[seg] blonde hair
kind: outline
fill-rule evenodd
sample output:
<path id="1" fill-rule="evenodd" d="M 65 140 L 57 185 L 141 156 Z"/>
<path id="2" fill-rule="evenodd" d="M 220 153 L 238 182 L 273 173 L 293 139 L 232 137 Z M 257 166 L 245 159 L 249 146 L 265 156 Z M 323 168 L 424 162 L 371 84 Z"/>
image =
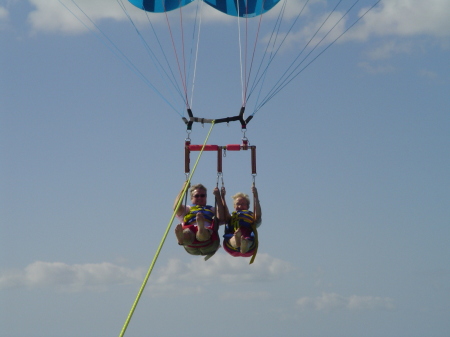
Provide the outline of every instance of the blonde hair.
<path id="1" fill-rule="evenodd" d="M 190 191 L 190 193 L 192 199 L 195 190 L 204 190 L 206 194 L 207 192 L 207 190 L 205 186 L 201 184 L 198 184 L 191 186 Z"/>
<path id="2" fill-rule="evenodd" d="M 236 194 L 232 196 L 233 202 L 233 206 L 238 198 L 242 198 L 246 199 L 248 203 L 248 207 L 250 207 L 250 199 L 248 195 L 244 193 L 240 192 L 236 193 Z"/>

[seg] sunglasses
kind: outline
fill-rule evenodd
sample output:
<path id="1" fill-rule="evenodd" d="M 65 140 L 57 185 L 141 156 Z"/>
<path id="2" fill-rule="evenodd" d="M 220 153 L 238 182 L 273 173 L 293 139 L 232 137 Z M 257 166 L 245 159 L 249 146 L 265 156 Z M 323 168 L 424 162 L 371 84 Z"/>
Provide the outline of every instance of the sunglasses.
<path id="1" fill-rule="evenodd" d="M 192 196 L 195 198 L 206 197 L 206 194 L 197 194 Z"/>

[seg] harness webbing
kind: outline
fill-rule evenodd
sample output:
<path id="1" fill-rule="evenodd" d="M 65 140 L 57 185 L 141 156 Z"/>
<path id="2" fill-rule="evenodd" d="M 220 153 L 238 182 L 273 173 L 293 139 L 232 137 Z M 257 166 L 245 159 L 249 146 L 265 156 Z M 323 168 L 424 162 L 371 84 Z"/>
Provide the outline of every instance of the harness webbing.
<path id="1" fill-rule="evenodd" d="M 253 202 L 254 211 L 253 213 L 254 221 L 251 226 L 254 233 L 254 238 L 255 246 L 254 253 L 249 263 L 250 264 L 252 264 L 254 261 L 256 257 L 259 245 L 258 232 L 257 233 L 256 220 L 256 210 L 257 212 L 256 203 L 256 199 L 254 195 Z M 258 216 L 260 216 L 259 213 Z"/>
<path id="2" fill-rule="evenodd" d="M 179 198 L 178 202 L 176 206 L 169 222 L 159 245 L 149 268 L 140 289 L 134 302 L 129 313 L 122 329 L 118 337 L 123 337 L 138 303 L 152 271 L 167 236 L 176 215 L 178 209 L 182 202 L 183 198 Z M 192 171 L 188 178 L 187 182 L 184 187 L 183 193 L 186 193 L 201 156 L 204 150 L 202 149 L 199 154 L 196 161 Z M 203 148 L 204 148 L 210 136 L 212 130 L 214 126 L 214 120 L 203 144 Z"/>

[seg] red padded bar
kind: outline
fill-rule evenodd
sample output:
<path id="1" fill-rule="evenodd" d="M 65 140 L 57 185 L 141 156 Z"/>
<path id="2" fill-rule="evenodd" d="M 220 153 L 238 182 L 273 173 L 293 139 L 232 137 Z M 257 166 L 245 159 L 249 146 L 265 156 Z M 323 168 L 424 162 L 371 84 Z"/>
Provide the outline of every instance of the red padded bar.
<path id="1" fill-rule="evenodd" d="M 205 151 L 216 151 L 218 150 L 218 146 L 216 145 L 205 145 L 204 150 Z M 201 151 L 203 147 L 203 145 L 189 145 L 189 150 L 192 151 Z"/>
<path id="2" fill-rule="evenodd" d="M 226 146 L 227 151 L 240 151 L 241 149 L 241 145 L 237 144 L 230 144 Z"/>

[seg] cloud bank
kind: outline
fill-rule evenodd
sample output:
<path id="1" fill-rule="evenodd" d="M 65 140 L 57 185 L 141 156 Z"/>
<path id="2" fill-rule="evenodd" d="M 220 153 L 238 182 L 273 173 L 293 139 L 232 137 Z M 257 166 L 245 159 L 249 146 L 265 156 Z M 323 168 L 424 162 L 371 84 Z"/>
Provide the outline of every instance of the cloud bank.
<path id="1" fill-rule="evenodd" d="M 450 37 L 450 1 L 444 0 L 383 0 L 379 6 L 362 19 L 363 25 L 351 32 L 353 37 L 367 38 L 370 34 L 382 36 L 390 35 L 401 36 L 428 35 L 438 37 Z"/>
<path id="2" fill-rule="evenodd" d="M 0 274 L 0 289 L 9 288 L 54 288 L 58 290 L 69 291 L 94 290 L 106 290 L 108 286 L 113 285 L 134 283 L 142 280 L 144 273 L 144 269 L 136 269 L 134 270 L 109 263 L 89 264 L 78 264 L 70 265 L 60 262 L 49 262 L 37 261 L 27 266 L 23 271 L 8 271 Z"/>
<path id="3" fill-rule="evenodd" d="M 9 13 L 7 9 L 1 6 L 0 7 L 0 31 L 5 30 L 7 26 L 9 19 Z"/>
<path id="4" fill-rule="evenodd" d="M 366 40 L 369 36 L 416 36 L 427 35 L 437 37 L 450 37 L 450 0 L 384 0 L 379 3 L 377 7 L 362 19 L 357 29 L 353 29 L 346 34 L 346 39 Z M 108 19 L 119 21 L 127 20 L 123 11 L 116 3 L 109 0 L 78 0 L 74 3 L 68 0 L 55 1 L 41 0 L 27 0 L 35 9 L 29 14 L 28 19 L 34 32 L 43 31 L 56 31 L 68 33 L 76 33 L 86 30 L 74 16 L 73 12 L 81 18 L 85 18 L 80 8 L 95 22 Z M 228 16 L 222 15 L 216 11 L 210 10 L 209 6 L 204 6 L 208 13 L 204 19 L 213 16 L 213 22 L 217 22 L 221 17 L 228 18 Z M 301 7 L 302 0 L 289 3 L 288 16 L 298 12 Z M 131 15 L 142 14 L 140 10 L 124 1 L 127 9 Z M 309 16 L 321 6 L 311 1 L 311 5 L 305 13 Z M 334 34 L 342 32 L 345 26 L 341 23 Z M 323 17 L 327 15 L 322 9 L 318 22 L 322 22 Z M 0 20 L 6 11 L 0 7 Z M 304 29 L 310 30 L 313 26 L 317 26 L 317 22 Z M 363 14 L 368 8 L 360 9 L 359 15 Z M 343 14 L 338 12 L 337 17 Z M 188 6 L 188 10 L 193 6 Z"/>
<path id="5" fill-rule="evenodd" d="M 322 293 L 322 295 L 318 297 L 303 297 L 297 300 L 297 306 L 303 310 L 329 311 L 334 310 L 340 310 L 344 309 L 349 310 L 362 310 L 377 309 L 392 310 L 394 307 L 393 300 L 389 298 L 385 298 L 369 296 L 360 296 L 354 295 L 347 297 L 334 293 Z"/>
<path id="6" fill-rule="evenodd" d="M 97 23 L 102 20 L 111 19 L 117 21 L 122 21 L 126 20 L 126 16 L 117 5 L 115 1 L 105 0 L 78 0 L 74 2 L 67 0 L 56 1 L 40 0 L 28 0 L 35 9 L 28 15 L 28 20 L 34 33 L 41 32 L 51 32 L 74 33 L 87 32 L 86 28 L 80 21 L 80 20 L 92 27 L 85 14 L 92 20 Z M 110 6 L 112 2 L 115 6 Z"/>
<path id="7" fill-rule="evenodd" d="M 186 294 L 199 291 L 199 284 L 206 286 L 219 283 L 228 284 L 247 282 L 268 282 L 276 280 L 295 270 L 289 263 L 260 253 L 257 260 L 252 266 L 248 266 L 248 259 L 234 259 L 224 254 L 217 254 L 206 263 L 200 258 L 192 258 L 187 264 L 177 259 L 172 259 L 164 266 L 154 271 L 150 278 L 149 284 L 152 289 L 151 293 L 156 296 L 171 294 Z M 15 288 L 26 288 L 30 289 L 43 288 L 52 288 L 63 291 L 104 291 L 115 285 L 138 284 L 142 283 L 146 272 L 145 268 L 138 268 L 132 269 L 106 262 L 95 264 L 77 264 L 71 265 L 60 262 L 50 262 L 36 261 L 20 271 L 8 271 L 0 273 L 0 289 Z"/>
<path id="8" fill-rule="evenodd" d="M 1 6 L 0 7 L 0 21 L 6 20 L 8 18 L 9 14 L 9 13 L 6 8 L 5 8 Z"/>

